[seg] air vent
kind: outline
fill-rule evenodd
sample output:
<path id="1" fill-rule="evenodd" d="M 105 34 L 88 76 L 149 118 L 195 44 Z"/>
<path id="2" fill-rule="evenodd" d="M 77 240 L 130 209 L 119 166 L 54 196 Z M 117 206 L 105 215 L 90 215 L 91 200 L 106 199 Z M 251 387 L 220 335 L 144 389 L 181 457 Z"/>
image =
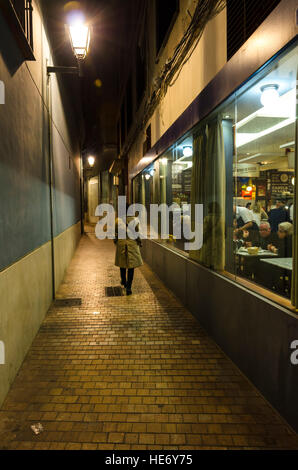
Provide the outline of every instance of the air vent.
<path id="1" fill-rule="evenodd" d="M 80 306 L 82 303 L 82 299 L 80 298 L 66 298 L 62 299 L 56 299 L 54 304 L 55 304 L 56 307 L 67 307 Z"/>
<path id="2" fill-rule="evenodd" d="M 114 287 L 106 287 L 105 289 L 105 293 L 106 297 L 115 297 L 122 296 L 123 294 L 123 290 L 121 286 L 118 286 Z"/>
<path id="3" fill-rule="evenodd" d="M 280 2 L 280 0 L 227 0 L 227 56 L 228 60 L 235 54 L 246 41 L 256 30 L 266 18 L 275 8 Z"/>

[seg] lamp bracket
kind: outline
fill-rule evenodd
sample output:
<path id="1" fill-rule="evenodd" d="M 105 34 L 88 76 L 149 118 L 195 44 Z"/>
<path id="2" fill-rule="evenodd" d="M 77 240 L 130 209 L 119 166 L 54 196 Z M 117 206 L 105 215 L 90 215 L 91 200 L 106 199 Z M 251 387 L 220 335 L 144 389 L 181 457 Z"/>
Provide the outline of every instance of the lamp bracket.
<path id="1" fill-rule="evenodd" d="M 48 74 L 53 73 L 62 73 L 75 74 L 79 74 L 79 68 L 77 67 L 73 67 L 55 66 L 48 66 L 47 68 L 47 72 Z"/>

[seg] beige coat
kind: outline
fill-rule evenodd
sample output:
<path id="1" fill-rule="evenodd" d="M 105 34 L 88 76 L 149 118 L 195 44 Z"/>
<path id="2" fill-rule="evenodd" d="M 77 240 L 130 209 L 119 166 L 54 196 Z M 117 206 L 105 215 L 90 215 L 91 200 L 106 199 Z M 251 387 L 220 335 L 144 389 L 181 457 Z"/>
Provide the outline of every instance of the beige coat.
<path id="1" fill-rule="evenodd" d="M 116 238 L 116 248 L 115 265 L 121 268 L 135 268 L 141 266 L 143 263 L 139 245 L 140 241 L 134 240 L 127 237 L 126 239 L 120 239 Z M 118 233 L 118 227 L 121 222 L 117 218 L 116 225 L 116 236 Z M 133 217 L 127 217 L 127 223 L 133 220 Z"/>

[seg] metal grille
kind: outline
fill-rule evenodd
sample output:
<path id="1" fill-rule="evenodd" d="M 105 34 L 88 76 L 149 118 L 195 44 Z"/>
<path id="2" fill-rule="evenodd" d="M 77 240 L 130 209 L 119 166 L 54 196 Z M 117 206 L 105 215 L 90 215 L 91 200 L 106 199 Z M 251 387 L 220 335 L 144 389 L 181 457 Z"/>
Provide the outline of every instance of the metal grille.
<path id="1" fill-rule="evenodd" d="M 228 60 L 232 57 L 253 33 L 280 2 L 280 0 L 227 0 L 227 56 Z"/>
<path id="2" fill-rule="evenodd" d="M 60 307 L 65 307 L 80 306 L 82 303 L 82 299 L 80 298 L 66 298 L 62 299 L 56 299 L 55 302 L 55 306 Z"/>
<path id="3" fill-rule="evenodd" d="M 123 291 L 121 286 L 118 286 L 114 287 L 106 287 L 105 289 L 105 293 L 106 297 L 114 297 L 121 296 L 123 295 Z"/>
<path id="4" fill-rule="evenodd" d="M 24 33 L 31 48 L 33 51 L 33 11 L 32 0 L 10 0 L 13 6 L 17 16 L 23 29 Z"/>

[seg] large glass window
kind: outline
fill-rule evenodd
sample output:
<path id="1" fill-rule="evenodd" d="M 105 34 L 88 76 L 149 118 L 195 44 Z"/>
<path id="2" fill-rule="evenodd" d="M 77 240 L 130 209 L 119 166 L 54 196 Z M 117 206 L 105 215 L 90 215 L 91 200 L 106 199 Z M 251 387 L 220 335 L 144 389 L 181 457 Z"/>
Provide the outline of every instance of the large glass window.
<path id="1" fill-rule="evenodd" d="M 148 211 L 150 203 L 165 203 L 169 206 L 175 204 L 177 210 L 185 204 L 203 204 L 203 247 L 198 250 L 185 252 L 183 236 L 177 240 L 173 235 L 173 215 L 170 220 L 168 238 L 159 242 L 179 250 L 200 263 L 250 287 L 270 296 L 270 291 L 291 299 L 297 307 L 298 288 L 292 278 L 295 271 L 295 216 L 296 158 L 296 111 L 298 46 L 293 48 L 273 62 L 249 81 L 226 101 L 140 174 L 135 180 L 135 201 L 145 203 Z"/>
<path id="2" fill-rule="evenodd" d="M 234 172 L 235 237 L 238 248 L 236 252 L 236 273 L 286 297 L 290 297 L 293 265 L 292 261 L 294 230 L 295 140 L 296 110 L 296 89 L 298 48 L 297 47 L 277 61 L 264 73 L 255 79 L 237 94 L 236 103 Z"/>

